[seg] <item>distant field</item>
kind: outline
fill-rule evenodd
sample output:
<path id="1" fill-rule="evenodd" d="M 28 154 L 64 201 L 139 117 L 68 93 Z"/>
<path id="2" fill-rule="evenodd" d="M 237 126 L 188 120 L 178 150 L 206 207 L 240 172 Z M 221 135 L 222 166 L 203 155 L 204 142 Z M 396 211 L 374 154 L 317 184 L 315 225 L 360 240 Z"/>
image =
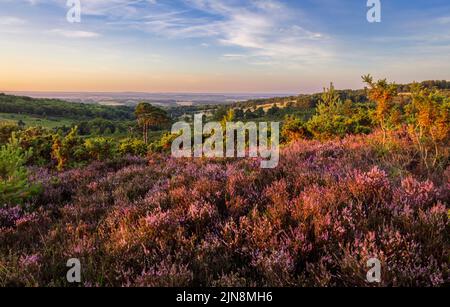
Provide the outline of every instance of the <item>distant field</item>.
<path id="1" fill-rule="evenodd" d="M 74 121 L 69 119 L 61 118 L 43 118 L 35 117 L 27 115 L 7 113 L 0 113 L 0 122 L 16 123 L 21 119 L 28 127 L 33 126 L 41 126 L 47 128 L 55 128 L 65 126 L 71 126 Z"/>

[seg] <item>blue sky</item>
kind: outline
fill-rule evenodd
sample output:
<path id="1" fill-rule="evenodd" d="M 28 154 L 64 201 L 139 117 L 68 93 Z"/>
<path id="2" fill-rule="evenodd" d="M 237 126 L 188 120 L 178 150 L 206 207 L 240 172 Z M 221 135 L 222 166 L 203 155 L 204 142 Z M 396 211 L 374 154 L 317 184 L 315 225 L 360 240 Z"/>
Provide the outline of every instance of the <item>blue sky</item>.
<path id="1" fill-rule="evenodd" d="M 67 8 L 65 0 L 0 0 L 0 84 L 0 90 L 198 92 L 274 92 L 293 93 L 318 91 L 332 80 L 340 88 L 361 87 L 360 75 L 368 73 L 399 82 L 430 79 L 450 79 L 450 2 L 446 0 L 382 0 L 382 23 L 368 23 L 366 17 L 367 9 L 366 0 L 113 0 L 81 0 L 81 23 L 68 23 L 66 19 Z"/>

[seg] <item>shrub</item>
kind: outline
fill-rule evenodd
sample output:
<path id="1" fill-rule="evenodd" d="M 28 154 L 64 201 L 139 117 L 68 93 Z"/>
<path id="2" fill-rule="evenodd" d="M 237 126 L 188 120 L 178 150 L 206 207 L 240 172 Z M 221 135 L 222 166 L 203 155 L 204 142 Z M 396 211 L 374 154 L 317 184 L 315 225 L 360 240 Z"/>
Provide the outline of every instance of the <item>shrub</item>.
<path id="1" fill-rule="evenodd" d="M 297 118 L 294 116 L 286 116 L 285 120 L 284 120 L 282 129 L 281 134 L 281 141 L 284 143 L 289 143 L 293 141 L 297 140 L 301 138 L 305 138 L 310 136 L 310 134 L 306 126 L 306 123 L 301 120 L 302 119 Z"/>
<path id="2" fill-rule="evenodd" d="M 376 106 L 374 114 L 374 118 L 383 132 L 383 142 L 385 142 L 387 138 L 387 134 L 390 129 L 397 124 L 397 116 L 393 116 L 399 111 L 394 103 L 394 99 L 397 94 L 397 85 L 393 83 L 388 83 L 386 79 L 379 80 L 375 82 L 372 76 L 367 75 L 362 77 L 363 81 L 368 85 L 368 96 L 370 100 L 376 103 Z"/>
<path id="3" fill-rule="evenodd" d="M 28 162 L 29 165 L 46 165 L 51 163 L 51 156 L 53 140 L 53 133 L 41 127 L 33 127 L 25 130 L 20 131 L 17 135 L 20 140 L 20 146 L 26 150 L 32 149 L 32 155 L 29 157 Z"/>
<path id="4" fill-rule="evenodd" d="M 52 157 L 56 160 L 57 164 L 57 169 L 61 171 L 71 164 L 75 163 L 82 159 L 84 154 L 83 140 L 78 136 L 77 127 L 74 127 L 66 136 L 62 137 L 59 135 L 54 135 L 53 138 L 52 153 Z"/>
<path id="5" fill-rule="evenodd" d="M 165 152 L 170 152 L 172 143 L 178 136 L 179 135 L 169 133 L 165 133 L 161 138 L 159 141 L 156 141 L 150 144 L 150 147 L 149 147 L 152 152 L 160 153 Z"/>
<path id="6" fill-rule="evenodd" d="M 98 161 L 102 161 L 114 157 L 115 151 L 115 144 L 113 140 L 108 138 L 100 137 L 90 138 L 85 141 L 84 146 L 90 158 Z"/>
<path id="7" fill-rule="evenodd" d="M 420 155 L 422 163 L 428 168 L 435 167 L 440 160 L 448 159 L 448 145 L 450 138 L 450 101 L 444 97 L 438 92 L 427 90 L 417 84 L 412 87 L 412 102 L 407 106 L 406 113 L 408 125 L 408 131 Z"/>
<path id="8" fill-rule="evenodd" d="M 316 110 L 316 114 L 308 121 L 307 126 L 309 130 L 316 139 L 326 139 L 334 137 L 343 137 L 348 134 L 365 133 L 369 133 L 371 130 L 371 121 L 367 113 L 367 110 L 352 104 L 351 101 L 343 103 L 337 91 L 336 92 L 332 83 L 329 89 L 325 89 Z"/>
<path id="9" fill-rule="evenodd" d="M 6 123 L 0 123 L 0 145 L 4 145 L 4 144 L 8 143 L 11 137 L 13 132 L 16 132 L 20 130 L 18 126 L 18 125 Z"/>
<path id="10" fill-rule="evenodd" d="M 139 139 L 127 138 L 120 141 L 118 148 L 119 153 L 123 156 L 127 155 L 144 156 L 147 154 L 148 148 L 144 141 L 143 141 Z"/>
<path id="11" fill-rule="evenodd" d="M 32 156 L 32 150 L 25 151 L 20 147 L 18 139 L 13 134 L 8 144 L 4 145 L 0 148 L 0 205 L 8 204 L 11 205 L 20 204 L 39 192 L 39 186 L 29 183 L 28 178 L 28 173 L 26 167 L 24 166 L 28 158 Z"/>

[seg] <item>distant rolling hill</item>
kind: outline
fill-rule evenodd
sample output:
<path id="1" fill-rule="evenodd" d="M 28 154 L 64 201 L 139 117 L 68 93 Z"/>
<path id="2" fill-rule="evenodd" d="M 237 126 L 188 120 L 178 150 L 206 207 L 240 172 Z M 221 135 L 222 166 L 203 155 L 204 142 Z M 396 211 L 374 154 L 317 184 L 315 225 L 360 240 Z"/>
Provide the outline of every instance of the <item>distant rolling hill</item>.
<path id="1" fill-rule="evenodd" d="M 7 94 L 25 96 L 36 98 L 57 99 L 73 102 L 107 105 L 115 106 L 120 105 L 133 106 L 142 101 L 151 102 L 154 104 L 165 106 L 186 106 L 212 104 L 219 104 L 230 103 L 255 99 L 265 99 L 275 97 L 283 97 L 292 95 L 292 93 L 265 94 L 251 93 L 239 93 L 235 94 L 217 93 L 210 94 L 208 93 L 147 93 L 125 92 L 121 93 L 93 92 L 89 93 L 83 92 L 6 92 Z"/>

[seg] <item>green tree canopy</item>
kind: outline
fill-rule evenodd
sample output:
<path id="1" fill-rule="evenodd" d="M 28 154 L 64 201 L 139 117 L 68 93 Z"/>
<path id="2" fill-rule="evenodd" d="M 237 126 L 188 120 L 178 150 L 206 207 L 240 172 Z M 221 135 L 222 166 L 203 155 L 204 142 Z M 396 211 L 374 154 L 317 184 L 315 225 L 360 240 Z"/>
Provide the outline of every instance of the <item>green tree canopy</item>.
<path id="1" fill-rule="evenodd" d="M 135 110 L 135 114 L 137 118 L 139 124 L 143 129 L 143 138 L 146 145 L 148 141 L 148 131 L 150 127 L 157 127 L 170 122 L 170 118 L 165 110 L 155 107 L 148 103 L 139 103 Z"/>

